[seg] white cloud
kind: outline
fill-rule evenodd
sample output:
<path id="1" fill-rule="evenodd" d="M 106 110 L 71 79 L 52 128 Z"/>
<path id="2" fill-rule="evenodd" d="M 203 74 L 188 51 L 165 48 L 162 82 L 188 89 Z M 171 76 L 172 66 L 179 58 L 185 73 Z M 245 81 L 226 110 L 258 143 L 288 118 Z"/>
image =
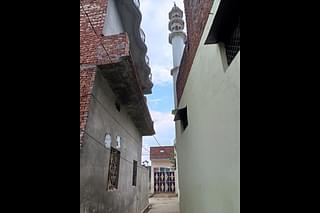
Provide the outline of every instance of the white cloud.
<path id="1" fill-rule="evenodd" d="M 174 117 L 171 113 L 167 112 L 150 111 L 152 119 L 153 119 L 154 123 L 155 130 L 158 136 L 159 135 L 165 135 L 169 132 L 175 131 L 174 130 L 174 120 L 173 122 Z"/>
<path id="2" fill-rule="evenodd" d="M 150 112 L 153 120 L 154 122 L 154 128 L 156 133 L 155 137 L 157 138 L 159 143 L 163 146 L 173 145 L 173 141 L 175 137 L 175 135 L 174 130 L 175 132 L 174 120 L 173 122 L 174 117 L 171 113 L 167 112 L 163 112 L 155 111 L 151 110 Z M 159 146 L 158 144 L 152 136 L 147 136 L 143 137 L 143 145 L 148 151 L 151 146 Z M 143 157 L 142 155 L 143 160 L 149 160 L 149 152 L 147 152 L 144 148 L 143 151 Z"/>
<path id="3" fill-rule="evenodd" d="M 172 83 L 172 77 L 170 73 L 170 68 L 165 67 L 163 66 L 155 65 L 151 65 L 152 75 L 152 81 L 155 85 L 160 86 L 164 86 L 169 83 Z"/>
<path id="4" fill-rule="evenodd" d="M 159 98 L 155 99 L 152 99 L 148 100 L 148 102 L 157 104 L 163 100 Z"/>

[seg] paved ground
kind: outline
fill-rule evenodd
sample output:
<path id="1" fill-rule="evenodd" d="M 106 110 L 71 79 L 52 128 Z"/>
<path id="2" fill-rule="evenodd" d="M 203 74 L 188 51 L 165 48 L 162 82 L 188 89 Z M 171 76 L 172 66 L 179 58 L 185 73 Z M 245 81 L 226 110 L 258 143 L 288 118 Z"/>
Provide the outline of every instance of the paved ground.
<path id="1" fill-rule="evenodd" d="M 170 195 L 166 194 L 158 194 L 160 195 L 156 195 L 149 199 L 149 203 L 150 203 L 152 208 L 150 209 L 149 213 L 179 213 L 179 205 L 178 198 L 175 196 Z"/>

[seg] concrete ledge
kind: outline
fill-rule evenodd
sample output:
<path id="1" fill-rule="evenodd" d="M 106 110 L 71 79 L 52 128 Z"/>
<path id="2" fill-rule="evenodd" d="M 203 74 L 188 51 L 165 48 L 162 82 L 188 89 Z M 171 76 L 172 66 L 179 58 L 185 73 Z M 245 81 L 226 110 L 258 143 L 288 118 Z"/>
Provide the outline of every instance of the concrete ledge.
<path id="1" fill-rule="evenodd" d="M 177 197 L 177 194 L 175 193 L 159 193 L 155 194 L 151 197 L 158 198 L 164 198 Z"/>
<path id="2" fill-rule="evenodd" d="M 140 88 L 141 83 L 131 57 L 130 55 L 121 57 L 117 63 L 99 65 L 98 67 L 101 72 L 103 76 L 108 82 L 111 88 L 119 100 L 121 104 L 127 106 L 128 113 L 138 130 L 141 132 L 142 136 L 151 135 L 155 134 L 153 123 L 149 110 L 147 106 L 146 99 L 143 94 L 141 87 Z"/>
<path id="3" fill-rule="evenodd" d="M 145 58 L 147 50 L 147 46 L 146 45 L 141 37 L 140 31 L 140 27 L 142 18 L 142 15 L 139 9 L 135 4 L 133 0 L 116 0 L 117 7 L 122 21 L 123 26 L 126 32 L 128 32 L 130 43 L 130 50 L 133 60 L 142 83 L 142 87 L 144 94 L 151 94 L 153 85 L 149 77 L 150 72 L 151 74 L 151 69 L 147 63 Z"/>
<path id="4" fill-rule="evenodd" d="M 149 203 L 141 212 L 141 213 L 145 213 L 149 212 L 152 207 L 151 203 L 150 205 Z"/>

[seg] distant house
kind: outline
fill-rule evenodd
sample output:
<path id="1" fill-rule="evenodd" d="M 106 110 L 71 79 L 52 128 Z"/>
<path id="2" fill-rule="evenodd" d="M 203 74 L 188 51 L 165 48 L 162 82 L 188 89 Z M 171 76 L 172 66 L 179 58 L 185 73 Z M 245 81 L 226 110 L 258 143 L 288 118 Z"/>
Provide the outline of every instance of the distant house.
<path id="1" fill-rule="evenodd" d="M 146 54 L 145 35 L 140 27 L 141 17 L 138 0 L 80 0 L 80 7 L 80 213 L 94 213 L 98 212 L 109 213 L 140 213 L 148 204 L 148 169 L 141 165 L 142 141 L 142 136 L 154 134 L 153 122 L 147 106 L 145 94 L 150 94 L 152 87 L 148 58 Z"/>
<path id="2" fill-rule="evenodd" d="M 151 164 L 151 193 L 176 193 L 176 189 L 177 183 L 174 159 L 175 159 L 174 150 L 174 146 L 162 146 L 160 147 L 150 147 L 150 159 L 152 163 Z"/>

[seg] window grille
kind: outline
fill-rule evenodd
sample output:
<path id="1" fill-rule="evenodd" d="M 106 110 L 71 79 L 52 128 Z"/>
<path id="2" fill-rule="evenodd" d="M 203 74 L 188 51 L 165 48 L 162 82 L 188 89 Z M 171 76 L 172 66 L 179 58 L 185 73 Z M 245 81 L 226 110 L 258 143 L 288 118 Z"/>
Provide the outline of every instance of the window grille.
<path id="1" fill-rule="evenodd" d="M 225 43 L 226 53 L 227 57 L 227 61 L 228 65 L 230 65 L 232 61 L 240 49 L 240 18 L 237 25 L 235 28 L 232 33 L 230 37 Z"/>
<path id="2" fill-rule="evenodd" d="M 114 190 L 118 188 L 119 171 L 120 165 L 120 151 L 117 150 L 111 147 L 110 156 L 109 169 L 108 176 L 108 180 L 107 189 L 110 190 Z"/>
<path id="3" fill-rule="evenodd" d="M 132 185 L 135 186 L 136 186 L 137 174 L 137 161 L 133 160 L 133 178 Z"/>

